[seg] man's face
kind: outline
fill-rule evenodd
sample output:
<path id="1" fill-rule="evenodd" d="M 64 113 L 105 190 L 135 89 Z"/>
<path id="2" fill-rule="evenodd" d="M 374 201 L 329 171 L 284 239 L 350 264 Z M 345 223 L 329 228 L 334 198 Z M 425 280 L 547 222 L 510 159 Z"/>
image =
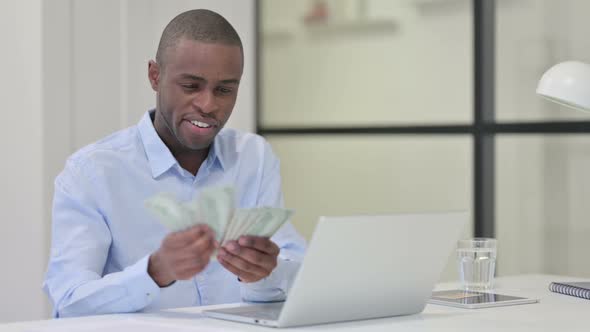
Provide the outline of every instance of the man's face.
<path id="1" fill-rule="evenodd" d="M 209 147 L 215 136 L 224 126 L 231 114 L 236 101 L 243 65 L 242 55 L 240 47 L 221 44 L 200 42 L 183 38 L 174 46 L 167 49 L 164 56 L 165 68 L 151 61 L 149 67 L 149 77 L 152 87 L 157 93 L 156 129 L 165 141 L 173 139 L 177 142 L 166 142 L 182 149 L 199 150 Z"/>

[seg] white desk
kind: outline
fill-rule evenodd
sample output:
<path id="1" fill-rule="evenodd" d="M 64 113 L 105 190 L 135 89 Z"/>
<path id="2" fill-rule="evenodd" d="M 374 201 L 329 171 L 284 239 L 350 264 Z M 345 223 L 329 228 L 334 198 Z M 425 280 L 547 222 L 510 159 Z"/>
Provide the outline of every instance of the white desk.
<path id="1" fill-rule="evenodd" d="M 496 284 L 496 292 L 512 295 L 539 298 L 541 303 L 524 305 L 481 309 L 462 309 L 429 304 L 421 314 L 416 315 L 343 323 L 320 325 L 296 328 L 301 331 L 360 331 L 364 332 L 379 331 L 465 331 L 473 332 L 490 331 L 555 331 L 559 332 L 574 331 L 590 331 L 590 301 L 549 292 L 547 287 L 550 282 L 556 280 L 577 280 L 573 278 L 542 275 L 526 275 L 521 276 L 498 278 Z M 89 331 L 122 332 L 207 331 L 211 332 L 224 331 L 282 331 L 275 329 L 211 319 L 200 315 L 201 307 L 178 309 L 156 313 L 95 316 L 89 317 L 17 323 L 0 325 L 1 332 L 31 331 Z M 445 289 L 454 288 L 454 284 L 441 284 L 436 289 Z"/>

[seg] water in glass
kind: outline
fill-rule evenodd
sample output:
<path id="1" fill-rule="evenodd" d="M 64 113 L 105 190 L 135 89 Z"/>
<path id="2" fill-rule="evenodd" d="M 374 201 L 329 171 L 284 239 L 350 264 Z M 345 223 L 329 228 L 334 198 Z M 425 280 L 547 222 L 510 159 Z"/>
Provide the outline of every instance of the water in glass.
<path id="1" fill-rule="evenodd" d="M 488 290 L 492 288 L 492 286 L 494 276 L 496 259 L 496 248 L 458 248 L 457 252 L 459 263 L 459 271 L 461 284 L 465 290 L 471 290 L 475 291 L 480 290 Z"/>

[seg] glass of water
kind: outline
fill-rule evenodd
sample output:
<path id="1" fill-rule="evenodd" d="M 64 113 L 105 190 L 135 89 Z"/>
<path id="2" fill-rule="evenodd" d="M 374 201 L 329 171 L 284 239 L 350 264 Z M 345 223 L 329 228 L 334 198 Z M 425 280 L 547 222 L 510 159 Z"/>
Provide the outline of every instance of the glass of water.
<path id="1" fill-rule="evenodd" d="M 457 246 L 457 256 L 459 268 L 459 276 L 462 289 L 470 291 L 486 291 L 493 288 L 493 281 L 495 272 L 496 258 L 497 253 L 496 240 L 491 238 L 475 238 L 471 239 L 459 240 Z"/>

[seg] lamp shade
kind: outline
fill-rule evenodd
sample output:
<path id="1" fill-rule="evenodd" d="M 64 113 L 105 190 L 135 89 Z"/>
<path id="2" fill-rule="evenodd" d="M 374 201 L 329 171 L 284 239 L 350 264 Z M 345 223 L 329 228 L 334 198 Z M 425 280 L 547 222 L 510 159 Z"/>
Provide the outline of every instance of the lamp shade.
<path id="1" fill-rule="evenodd" d="M 567 61 L 555 65 L 545 72 L 539 82 L 536 92 L 545 98 L 557 103 L 576 109 L 590 112 L 590 65 L 582 62 L 574 61 Z"/>

